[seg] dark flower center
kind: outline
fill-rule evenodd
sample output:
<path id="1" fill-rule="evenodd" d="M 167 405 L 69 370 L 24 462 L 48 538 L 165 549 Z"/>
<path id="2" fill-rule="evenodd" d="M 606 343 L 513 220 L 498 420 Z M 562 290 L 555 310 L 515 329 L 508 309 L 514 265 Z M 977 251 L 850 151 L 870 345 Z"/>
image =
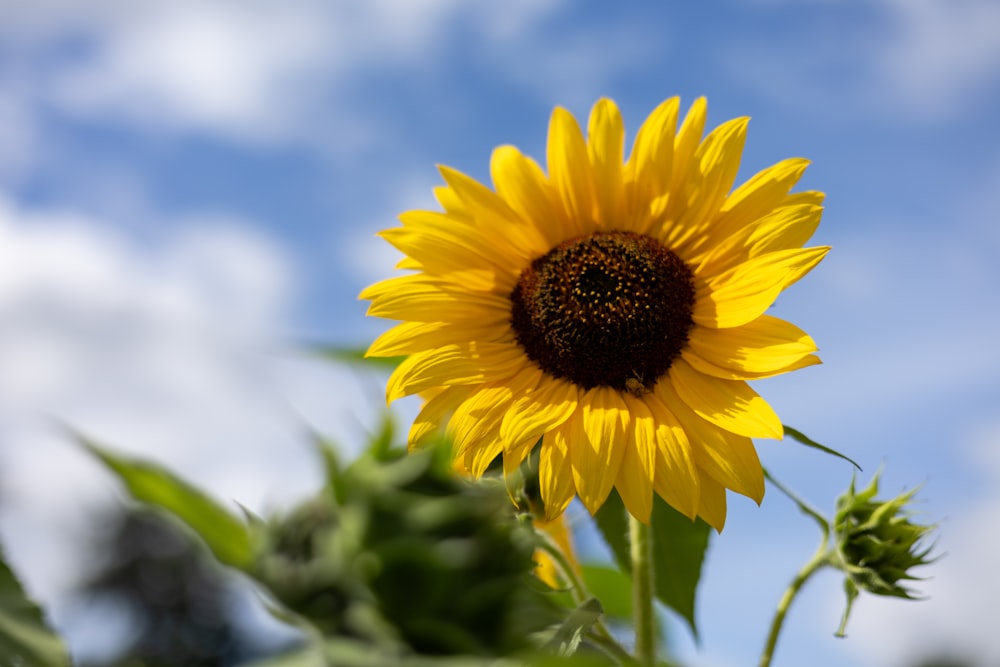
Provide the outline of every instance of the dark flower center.
<path id="1" fill-rule="evenodd" d="M 691 270 L 680 258 L 653 238 L 630 232 L 601 232 L 563 242 L 523 270 L 511 295 L 511 323 L 518 345 L 550 376 L 566 379 L 585 389 L 605 386 L 639 395 L 651 389 L 686 345 L 691 327 L 695 292 Z"/>

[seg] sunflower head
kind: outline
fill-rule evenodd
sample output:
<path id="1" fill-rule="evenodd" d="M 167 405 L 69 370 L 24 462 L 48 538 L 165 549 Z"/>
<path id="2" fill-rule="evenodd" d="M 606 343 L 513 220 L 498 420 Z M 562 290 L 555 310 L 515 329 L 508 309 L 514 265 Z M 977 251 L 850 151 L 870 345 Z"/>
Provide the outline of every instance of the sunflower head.
<path id="1" fill-rule="evenodd" d="M 545 169 L 510 145 L 496 148 L 491 161 L 492 189 L 448 167 L 440 169 L 446 184 L 436 190 L 442 211 L 408 211 L 400 216 L 402 224 L 380 234 L 406 256 L 399 265 L 410 273 L 369 286 L 360 296 L 371 301 L 369 314 L 401 321 L 372 344 L 369 356 L 407 356 L 389 379 L 387 400 L 418 393 L 427 399 L 410 432 L 410 446 L 419 447 L 443 427 L 453 441 L 456 466 L 477 477 L 499 456 L 510 474 L 538 447 L 540 492 L 548 519 L 558 516 L 575 496 L 593 513 L 615 487 L 633 516 L 648 521 L 654 492 L 688 517 L 700 516 L 721 531 L 725 518 L 727 488 L 760 502 L 765 487 L 752 437 L 782 438 L 782 424 L 770 406 L 746 383 L 818 363 L 814 341 L 796 326 L 765 313 L 781 292 L 812 269 L 826 255 L 827 247 L 802 248 L 820 223 L 822 193 L 790 192 L 808 164 L 800 158 L 778 162 L 734 189 L 748 119 L 729 120 L 704 136 L 706 104 L 699 98 L 679 124 L 679 101 L 674 97 L 659 105 L 639 128 L 627 160 L 622 118 L 614 102 L 602 98 L 591 111 L 586 137 L 570 113 L 558 107 L 551 115 Z"/>
<path id="2" fill-rule="evenodd" d="M 412 456 L 393 450 L 382 453 L 368 451 L 346 468 L 329 459 L 330 480 L 323 492 L 286 514 L 258 527 L 255 577 L 288 609 L 302 617 L 327 638 L 347 638 L 362 643 L 370 652 L 368 664 L 397 664 L 394 655 L 506 655 L 530 649 L 532 635 L 558 620 L 558 610 L 534 580 L 536 539 L 531 528 L 515 516 L 501 483 L 473 483 L 453 475 L 447 460 L 438 456 L 441 447 L 430 447 Z"/>
<path id="3" fill-rule="evenodd" d="M 926 537 L 935 527 L 914 522 L 909 506 L 918 489 L 912 489 L 888 500 L 876 499 L 880 479 L 877 474 L 865 490 L 856 493 L 853 479 L 847 492 L 838 499 L 834 525 L 838 540 L 837 548 L 844 565 L 849 596 L 854 596 L 858 588 L 879 595 L 912 599 L 914 593 L 905 586 L 906 582 L 915 580 L 911 569 L 933 562 L 930 553 L 933 547 L 925 545 Z"/>
<path id="4" fill-rule="evenodd" d="M 845 609 L 836 636 L 843 636 L 856 599 L 862 591 L 882 596 L 915 599 L 914 593 L 908 586 L 909 582 L 921 579 L 913 574 L 914 568 L 926 565 L 937 559 L 931 555 L 933 545 L 926 545 L 926 539 L 936 526 L 916 523 L 910 505 L 918 489 L 914 488 L 888 500 L 876 499 L 879 488 L 879 473 L 864 490 L 856 491 L 853 478 L 848 490 L 838 498 L 833 526 L 837 541 L 835 552 L 840 569 L 844 572 Z"/>

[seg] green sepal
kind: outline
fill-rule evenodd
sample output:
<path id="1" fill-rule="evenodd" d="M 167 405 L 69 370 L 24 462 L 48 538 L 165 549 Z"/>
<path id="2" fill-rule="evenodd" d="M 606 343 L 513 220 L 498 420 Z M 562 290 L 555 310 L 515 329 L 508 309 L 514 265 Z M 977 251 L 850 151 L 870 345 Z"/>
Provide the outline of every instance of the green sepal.
<path id="1" fill-rule="evenodd" d="M 70 661 L 63 642 L 47 625 L 42 611 L 26 594 L 0 551 L 0 665 L 22 665 L 36 667 L 69 667 Z"/>
<path id="2" fill-rule="evenodd" d="M 251 566 L 253 553 L 250 531 L 245 524 L 206 494 L 160 466 L 150 462 L 117 455 L 85 438 L 80 438 L 81 444 L 122 481 L 134 499 L 161 509 L 178 519 L 201 538 L 215 557 L 222 563 L 245 571 Z"/>

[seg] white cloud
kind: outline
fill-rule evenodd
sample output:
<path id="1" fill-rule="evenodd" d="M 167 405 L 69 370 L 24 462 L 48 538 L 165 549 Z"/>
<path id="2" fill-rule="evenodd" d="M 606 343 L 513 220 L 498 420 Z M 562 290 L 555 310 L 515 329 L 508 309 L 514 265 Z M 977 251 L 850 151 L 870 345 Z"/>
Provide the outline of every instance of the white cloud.
<path id="1" fill-rule="evenodd" d="M 250 8 L 234 2 L 198 4 L 154 2 L 108 14 L 106 21 L 95 29 L 97 42 L 93 53 L 65 66 L 55 78 L 55 99 L 70 111 L 118 116 L 171 129 L 178 127 L 206 130 L 243 137 L 271 138 L 286 131 L 288 122 L 298 116 L 305 92 L 303 78 L 319 78 L 335 65 L 335 50 L 343 42 L 336 23 L 327 19 L 314 3 L 294 3 L 292 12 L 283 5 L 254 3 Z"/>
<path id="2" fill-rule="evenodd" d="M 1000 6 L 992 0 L 833 0 L 809 5 L 815 21 L 767 42 L 740 40 L 727 57 L 727 64 L 742 82 L 784 104 L 839 116 L 879 116 L 906 122 L 954 121 L 995 91 L 1000 78 Z M 777 16 L 802 3 L 796 0 L 757 3 L 760 8 Z"/>
<path id="3" fill-rule="evenodd" d="M 883 0 L 894 24 L 892 32 L 884 41 L 876 56 L 876 84 L 882 86 L 894 99 L 893 107 L 910 108 L 929 117 L 950 116 L 961 111 L 981 88 L 995 86 L 1000 77 L 1000 5 L 993 0 Z"/>
<path id="4" fill-rule="evenodd" d="M 488 54 L 493 68 L 504 77 L 529 90 L 547 106 L 562 105 L 586 114 L 595 100 L 608 92 L 608 87 L 618 73 L 640 67 L 655 59 L 661 58 L 669 45 L 669 39 L 660 25 L 644 23 L 639 19 L 627 17 L 611 23 L 525 35 L 514 44 L 506 44 Z M 653 86 L 663 83 L 653 80 Z"/>
<path id="5" fill-rule="evenodd" d="M 217 496 L 261 511 L 301 496 L 319 483 L 320 468 L 305 434 L 305 421 L 353 446 L 381 408 L 381 389 L 350 372 L 305 360 L 279 342 L 288 332 L 295 276 L 282 250 L 237 221 L 208 218 L 186 220 L 157 246 L 142 247 L 97 221 L 70 214 L 29 211 L 0 200 L 0 430 L 0 539 L 30 589 L 62 619 L 58 596 L 75 575 L 77 545 L 97 507 L 116 493 L 110 479 L 74 445 L 52 418 L 57 418 L 118 449 L 159 461 Z"/>
<path id="6" fill-rule="evenodd" d="M 30 76 L 46 98 L 68 113 L 123 120 L 158 129 L 204 131 L 244 141 L 263 142 L 324 137 L 324 129 L 350 122 L 353 134 L 364 136 L 376 134 L 342 97 L 343 86 L 385 66 L 419 68 L 435 61 L 448 41 L 444 35 L 471 30 L 487 45 L 498 50 L 562 4 L 556 1 L 471 5 L 455 0 L 412 1 L 378 0 L 363 3 L 295 0 L 280 3 L 240 0 L 221 0 L 211 3 L 179 3 L 161 0 L 134 5 L 95 0 L 82 3 L 51 1 L 23 10 L 0 6 L 0 34 L 36 57 L 39 70 Z M 73 58 L 53 55 L 75 39 Z"/>

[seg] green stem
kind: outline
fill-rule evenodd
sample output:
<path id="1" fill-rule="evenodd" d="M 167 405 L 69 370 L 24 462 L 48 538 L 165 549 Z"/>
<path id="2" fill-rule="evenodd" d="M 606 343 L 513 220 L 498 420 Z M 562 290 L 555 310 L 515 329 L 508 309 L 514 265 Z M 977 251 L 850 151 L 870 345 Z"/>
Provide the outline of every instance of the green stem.
<path id="1" fill-rule="evenodd" d="M 549 555 L 569 584 L 569 589 L 575 604 L 579 606 L 593 597 L 567 556 L 551 537 L 540 531 L 536 531 L 539 541 L 539 547 Z M 616 641 L 604 622 L 602 617 L 596 621 L 591 631 L 592 639 L 605 651 L 622 665 L 630 665 L 634 663 L 633 659 L 623 647 Z"/>
<path id="2" fill-rule="evenodd" d="M 810 577 L 823 567 L 829 564 L 829 555 L 826 549 L 826 538 L 820 548 L 812 558 L 796 575 L 782 596 L 772 621 L 766 643 L 758 667 L 770 667 L 774 651 L 786 616 L 792 602 L 802 587 Z"/>
<path id="3" fill-rule="evenodd" d="M 586 585 L 573 566 L 566 555 L 550 536 L 540 531 L 536 531 L 539 548 L 548 554 L 569 585 L 569 589 L 575 604 L 581 604 L 591 597 Z"/>
<path id="4" fill-rule="evenodd" d="M 653 575 L 652 542 L 649 526 L 630 515 L 630 553 L 632 569 L 633 595 L 633 605 L 636 639 L 635 653 L 638 663 L 644 667 L 654 667 L 656 660 L 656 626 L 653 602 Z"/>
<path id="5" fill-rule="evenodd" d="M 638 664 L 633 656 L 628 653 L 620 644 L 611 637 L 597 634 L 591 634 L 590 637 L 596 647 L 622 667 L 638 667 Z"/>

